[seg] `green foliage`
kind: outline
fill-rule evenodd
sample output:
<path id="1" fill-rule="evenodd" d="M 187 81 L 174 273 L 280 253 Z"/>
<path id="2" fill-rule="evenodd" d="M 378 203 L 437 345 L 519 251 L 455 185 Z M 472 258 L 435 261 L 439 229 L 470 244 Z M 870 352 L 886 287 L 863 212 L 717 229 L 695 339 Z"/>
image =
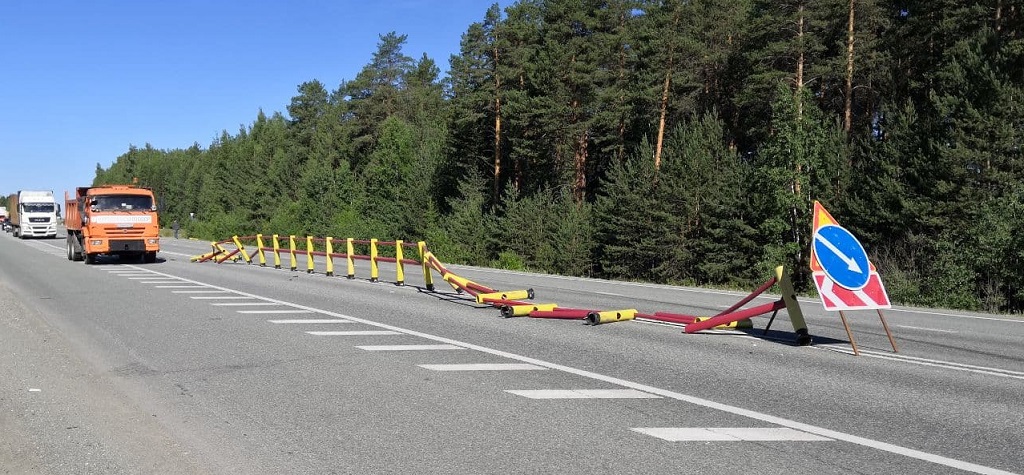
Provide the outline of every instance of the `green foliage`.
<path id="1" fill-rule="evenodd" d="M 221 133 L 211 144 L 171 150 L 131 146 L 106 169 L 98 164 L 93 184 L 138 182 L 155 190 L 164 222 L 177 219 L 191 235 L 210 240 L 255 233 L 414 240 L 425 239 L 443 261 L 577 275 L 746 287 L 762 282 L 777 264 L 795 268 L 798 287 L 809 291 L 808 262 L 812 202 L 817 199 L 861 239 L 897 302 L 1024 312 L 1024 195 L 1019 184 L 1024 180 L 1024 16 L 1009 3 L 960 1 L 698 0 L 679 2 L 644 0 L 519 0 L 506 7 L 481 7 L 482 21 L 468 26 L 448 77 L 442 79 L 435 59 L 405 55 L 406 36 L 392 31 L 380 36 L 376 51 L 355 78 L 302 81 L 283 114 L 259 112 L 250 126 Z M 851 4 L 857 21 L 848 25 Z"/>

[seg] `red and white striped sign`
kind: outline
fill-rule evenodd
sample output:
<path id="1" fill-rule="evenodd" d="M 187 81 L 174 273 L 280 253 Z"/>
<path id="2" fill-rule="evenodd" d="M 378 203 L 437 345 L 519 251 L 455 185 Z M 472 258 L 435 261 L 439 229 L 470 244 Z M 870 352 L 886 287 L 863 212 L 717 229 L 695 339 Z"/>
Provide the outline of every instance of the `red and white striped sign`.
<path id="1" fill-rule="evenodd" d="M 885 309 L 892 307 L 879 274 L 875 270 L 871 272 L 868 282 L 864 287 L 858 290 L 850 290 L 838 285 L 829 278 L 824 272 L 819 271 L 812 274 L 825 310 L 832 311 Z"/>

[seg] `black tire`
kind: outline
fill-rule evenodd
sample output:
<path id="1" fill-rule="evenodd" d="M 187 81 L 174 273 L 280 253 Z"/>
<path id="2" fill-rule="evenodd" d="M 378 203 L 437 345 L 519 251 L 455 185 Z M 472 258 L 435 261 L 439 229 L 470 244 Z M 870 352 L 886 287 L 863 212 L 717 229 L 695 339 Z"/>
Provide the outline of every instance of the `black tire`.
<path id="1" fill-rule="evenodd" d="M 156 262 L 156 258 L 157 254 L 156 251 L 154 251 L 144 253 L 143 262 L 151 264 Z"/>
<path id="2" fill-rule="evenodd" d="M 84 263 L 87 265 L 92 265 L 96 263 L 96 255 L 91 253 L 88 253 L 84 254 Z"/>
<path id="3" fill-rule="evenodd" d="M 70 238 L 68 238 L 66 242 L 67 252 L 67 258 L 69 261 L 73 261 L 73 254 L 74 256 L 73 249 L 73 245 Z"/>

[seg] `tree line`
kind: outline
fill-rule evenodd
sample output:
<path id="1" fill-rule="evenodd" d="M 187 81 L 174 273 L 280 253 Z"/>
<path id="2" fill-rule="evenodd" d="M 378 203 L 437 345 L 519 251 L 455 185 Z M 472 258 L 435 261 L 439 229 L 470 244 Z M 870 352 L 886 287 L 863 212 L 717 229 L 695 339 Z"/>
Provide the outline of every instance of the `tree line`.
<path id="1" fill-rule="evenodd" d="M 95 184 L 129 182 L 134 176 L 158 193 L 166 223 L 175 218 L 193 235 L 215 238 L 258 233 L 424 240 L 446 261 L 583 276 L 746 288 L 764 281 L 777 264 L 793 268 L 798 289 L 812 290 L 808 268 L 812 202 L 818 200 L 864 243 L 895 301 L 908 304 L 1014 312 L 1024 311 L 1024 189 L 1019 185 L 1024 177 L 1024 18 L 1019 1 L 1002 0 L 520 0 L 505 8 L 493 4 L 466 31 L 444 77 L 433 58 L 406 56 L 404 34 L 381 34 L 376 51 L 355 78 L 341 80 L 333 90 L 315 78 L 299 85 L 285 112 L 259 113 L 253 122 L 204 145 L 168 150 L 132 146 L 106 169 L 97 164 Z"/>

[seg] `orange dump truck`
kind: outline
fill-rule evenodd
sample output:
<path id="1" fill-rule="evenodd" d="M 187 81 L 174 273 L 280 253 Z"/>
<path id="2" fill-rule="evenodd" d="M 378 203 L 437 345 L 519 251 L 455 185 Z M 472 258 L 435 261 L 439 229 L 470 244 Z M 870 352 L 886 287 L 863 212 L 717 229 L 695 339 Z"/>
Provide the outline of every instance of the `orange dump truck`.
<path id="1" fill-rule="evenodd" d="M 125 185 L 107 185 L 76 188 L 74 197 L 65 191 L 65 225 L 67 229 L 67 256 L 69 260 L 84 260 L 86 264 L 94 264 L 99 255 L 116 255 L 123 259 L 132 258 L 149 263 L 155 262 L 160 243 L 157 207 L 154 195 L 148 188 Z"/>

